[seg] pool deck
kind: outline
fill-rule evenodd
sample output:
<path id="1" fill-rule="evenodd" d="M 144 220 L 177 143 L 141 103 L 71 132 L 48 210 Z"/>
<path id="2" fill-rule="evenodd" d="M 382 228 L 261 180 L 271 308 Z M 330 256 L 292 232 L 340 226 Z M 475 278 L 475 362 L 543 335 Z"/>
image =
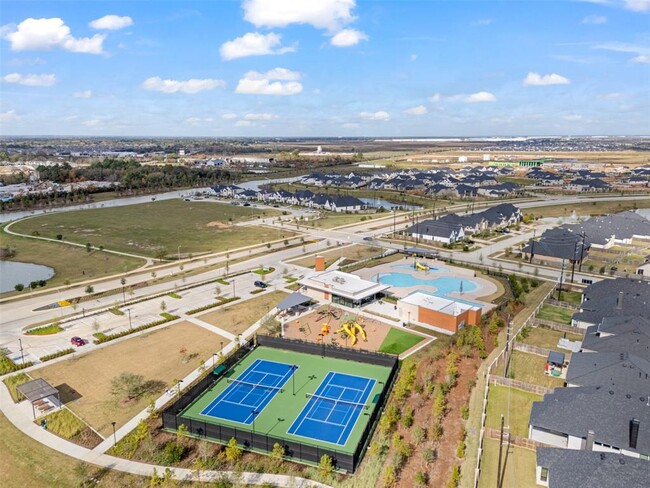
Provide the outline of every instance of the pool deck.
<path id="1" fill-rule="evenodd" d="M 472 302 L 482 305 L 484 312 L 494 306 L 479 299 L 493 294 L 497 291 L 496 285 L 490 281 L 476 275 L 474 271 L 469 269 L 451 266 L 439 261 L 428 259 L 417 260 L 438 270 L 425 271 L 410 269 L 405 266 L 414 263 L 411 258 L 402 260 L 356 271 L 355 274 L 365 279 L 374 281 L 377 274 L 401 273 L 408 274 L 420 280 L 434 280 L 438 278 L 450 277 L 466 279 L 477 285 L 475 290 L 462 292 L 451 292 L 443 296 L 453 299 Z M 416 291 L 422 291 L 428 293 L 434 293 L 438 291 L 435 286 L 419 284 L 415 286 L 401 287 L 391 286 L 390 290 L 397 298 L 402 298 Z"/>

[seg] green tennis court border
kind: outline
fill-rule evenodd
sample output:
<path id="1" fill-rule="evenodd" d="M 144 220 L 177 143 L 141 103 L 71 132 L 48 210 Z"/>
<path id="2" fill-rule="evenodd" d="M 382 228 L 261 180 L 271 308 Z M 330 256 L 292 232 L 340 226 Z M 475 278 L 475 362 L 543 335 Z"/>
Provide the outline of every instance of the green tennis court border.
<path id="1" fill-rule="evenodd" d="M 195 385 L 175 403 L 163 412 L 163 428 L 176 431 L 179 425 L 184 424 L 192 435 L 226 444 L 233 436 L 244 449 L 266 452 L 270 452 L 276 442 L 284 446 L 287 459 L 317 464 L 324 453 L 332 457 L 337 468 L 353 472 L 360 461 L 396 375 L 398 365 L 397 356 L 338 347 L 327 346 L 296 340 L 258 336 L 256 346 L 251 350 L 237 351 L 237 358 L 227 358 L 225 371 L 218 375 L 210 375 Z M 307 394 L 312 394 L 329 371 L 376 379 L 375 384 L 368 401 L 369 408 L 363 412 L 357 421 L 345 445 L 339 446 L 326 442 L 288 434 L 288 429 L 309 401 Z M 201 415 L 202 409 L 228 387 L 227 378 L 235 378 L 257 359 L 264 359 L 298 366 L 296 373 L 284 386 L 284 391 L 276 395 L 270 403 L 255 417 L 255 422 L 249 425 L 232 421 Z"/>

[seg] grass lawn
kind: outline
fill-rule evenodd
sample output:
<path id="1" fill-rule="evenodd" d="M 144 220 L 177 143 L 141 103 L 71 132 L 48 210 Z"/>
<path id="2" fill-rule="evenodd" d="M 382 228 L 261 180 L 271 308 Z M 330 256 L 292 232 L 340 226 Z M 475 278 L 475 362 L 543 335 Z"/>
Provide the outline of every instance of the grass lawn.
<path id="1" fill-rule="evenodd" d="M 227 340 L 187 321 L 121 342 L 76 358 L 54 364 L 32 372 L 32 377 L 42 377 L 56 387 L 60 389 L 62 400 L 72 411 L 105 437 L 112 432 L 111 421 L 115 421 L 119 427 L 147 406 L 151 398 L 145 397 L 126 403 L 121 401 L 111 394 L 111 380 L 122 373 L 129 372 L 141 375 L 148 381 L 158 381 L 170 387 L 175 379 L 180 379 L 199 366 L 199 361 L 208 359 L 214 351 L 218 351 L 220 341 L 227 342 Z"/>
<path id="2" fill-rule="evenodd" d="M 502 471 L 503 479 L 503 488 L 537 488 L 535 479 L 536 461 L 535 451 L 512 446 L 508 450 L 504 445 L 503 450 Z M 480 465 L 479 488 L 492 488 L 496 487 L 499 451 L 499 440 L 485 439 L 483 452 Z M 505 469 L 503 464 L 505 460 Z"/>
<path id="3" fill-rule="evenodd" d="M 51 449 L 30 438 L 17 429 L 8 421 L 4 415 L 0 414 L 0 453 L 0 486 L 7 488 L 78 488 L 84 479 L 77 473 L 85 471 L 85 479 L 96 478 L 100 481 L 93 485 L 102 488 L 143 487 L 150 487 L 150 479 L 139 477 L 110 470 L 103 470 L 99 468 L 81 463 L 74 459 Z"/>
<path id="4" fill-rule="evenodd" d="M 489 389 L 487 411 L 486 426 L 492 428 L 499 429 L 501 415 L 504 415 L 505 421 L 505 425 L 509 426 L 511 434 L 522 437 L 528 437 L 528 422 L 533 401 L 542 401 L 542 396 L 513 388 L 497 385 L 491 385 Z"/>
<path id="5" fill-rule="evenodd" d="M 355 245 L 337 248 L 332 250 L 319 253 L 316 255 L 324 256 L 326 267 L 328 267 L 341 257 L 346 258 L 346 261 L 355 262 L 382 254 L 380 248 L 355 244 Z M 292 264 L 309 268 L 314 268 L 315 264 L 315 255 L 310 255 L 310 256 L 289 262 Z"/>
<path id="6" fill-rule="evenodd" d="M 220 251 L 291 236 L 292 232 L 279 229 L 250 226 L 241 227 L 230 225 L 263 215 L 278 215 L 279 211 L 253 209 L 249 207 L 236 206 L 213 202 L 188 202 L 178 199 L 129 206 L 58 213 L 32 218 L 12 226 L 12 230 L 26 234 L 37 232 L 42 236 L 51 237 L 62 234 L 64 239 L 84 244 L 89 243 L 109 249 L 150 256 L 156 256 L 161 248 L 169 255 L 176 255 L 179 246 L 182 255 L 211 251 Z"/>
<path id="7" fill-rule="evenodd" d="M 514 379 L 550 388 L 561 387 L 564 383 L 563 379 L 545 375 L 544 370 L 546 359 L 544 357 L 518 351 L 514 351 L 511 358 L 509 370 L 509 375 L 514 375 Z"/>
<path id="8" fill-rule="evenodd" d="M 381 352 L 393 354 L 401 354 L 425 339 L 426 338 L 395 328 L 391 328 L 378 350 Z"/>
<path id="9" fill-rule="evenodd" d="M 571 325 L 571 319 L 576 310 L 567 309 L 546 304 L 544 304 L 536 317 L 543 320 L 547 320 L 567 325 Z"/>
<path id="10" fill-rule="evenodd" d="M 235 335 L 242 333 L 258 320 L 264 316 L 268 311 L 276 306 L 281 300 L 287 296 L 287 293 L 280 291 L 275 291 L 246 301 L 237 303 L 233 305 L 198 316 L 200 320 L 214 325 Z"/>
<path id="11" fill-rule="evenodd" d="M 88 427 L 85 424 L 69 410 L 64 408 L 35 421 L 38 425 L 44 418 L 47 422 L 47 426 L 48 430 L 65 439 L 71 439 Z"/>
<path id="12" fill-rule="evenodd" d="M 328 229 L 340 226 L 357 223 L 363 221 L 371 220 L 378 216 L 374 214 L 357 214 L 351 213 L 351 214 L 332 212 L 326 212 L 324 211 L 318 219 L 313 221 L 309 221 L 308 225 L 312 227 L 323 228 Z M 379 216 L 383 216 L 385 214 L 378 214 Z"/>
<path id="13" fill-rule="evenodd" d="M 562 301 L 569 303 L 577 307 L 581 304 L 582 298 L 582 292 L 572 291 L 565 291 L 563 290 L 561 295 Z M 552 296 L 553 298 L 558 299 L 558 293 L 559 292 L 555 291 Z"/>
<path id="14" fill-rule="evenodd" d="M 500 183 L 511 182 L 522 186 L 535 185 L 536 180 L 530 178 L 522 177 L 496 177 L 497 181 Z"/>
<path id="15" fill-rule="evenodd" d="M 12 261 L 26 262 L 48 266 L 54 269 L 55 275 L 48 281 L 46 287 L 64 285 L 68 279 L 72 283 L 84 280 L 95 279 L 110 275 L 135 269 L 145 264 L 143 259 L 116 255 L 99 251 L 93 251 L 89 253 L 83 248 L 55 242 L 51 242 L 9 235 L 2 231 L 0 235 L 0 247 L 11 247 L 16 249 L 16 256 L 8 259 Z M 26 295 L 30 292 L 26 289 L 21 294 Z M 26 277 L 24 285 L 29 285 Z"/>
<path id="16" fill-rule="evenodd" d="M 650 199 L 646 198 L 639 198 L 639 199 L 620 201 L 607 201 L 589 202 L 571 205 L 540 206 L 527 213 L 531 213 L 536 217 L 554 217 L 569 216 L 575 211 L 577 215 L 600 215 L 617 213 L 636 208 L 645 208 L 650 207 Z M 603 196 L 608 196 L 608 193 Z"/>
<path id="17" fill-rule="evenodd" d="M 538 346 L 544 348 L 557 350 L 558 339 L 565 337 L 565 333 L 560 331 L 553 330 L 542 327 L 531 327 L 526 338 L 521 341 L 522 343 Z M 573 341 L 578 341 L 582 340 L 582 336 L 578 334 L 566 333 L 566 339 Z"/>

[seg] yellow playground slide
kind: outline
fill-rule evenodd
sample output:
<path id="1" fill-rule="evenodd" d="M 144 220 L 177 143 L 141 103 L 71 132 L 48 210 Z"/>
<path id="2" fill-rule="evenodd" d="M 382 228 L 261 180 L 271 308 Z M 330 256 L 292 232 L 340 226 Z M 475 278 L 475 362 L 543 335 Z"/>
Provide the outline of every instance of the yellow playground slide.
<path id="1" fill-rule="evenodd" d="M 428 270 L 429 268 L 429 267 L 422 264 L 418 262 L 415 263 L 416 269 L 421 270 Z"/>

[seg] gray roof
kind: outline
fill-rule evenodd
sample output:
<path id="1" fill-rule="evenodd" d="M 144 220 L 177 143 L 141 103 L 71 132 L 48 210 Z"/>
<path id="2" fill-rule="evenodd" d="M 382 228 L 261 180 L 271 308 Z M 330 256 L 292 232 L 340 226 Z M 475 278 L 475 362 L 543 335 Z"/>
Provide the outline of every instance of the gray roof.
<path id="1" fill-rule="evenodd" d="M 537 466 L 548 468 L 549 472 L 549 488 L 572 488 L 576 487 L 605 488 L 619 488 L 623 485 L 627 488 L 648 488 L 648 471 L 650 467 L 647 461 L 617 454 L 584 450 L 575 450 L 555 448 L 536 448 Z"/>
<path id="2" fill-rule="evenodd" d="M 581 352 L 573 354 L 567 370 L 566 379 L 567 384 L 582 386 L 598 386 L 624 393 L 641 392 L 650 393 L 650 362 L 639 357 L 622 352 Z"/>
<path id="3" fill-rule="evenodd" d="M 573 315 L 574 320 L 595 324 L 601 322 L 604 317 L 639 316 L 650 319 L 650 282 L 624 278 L 618 278 L 614 280 L 603 280 L 589 285 L 583 292 L 583 300 L 581 304 L 581 311 Z M 617 301 L 620 293 L 622 293 L 622 304 L 617 308 Z"/>
<path id="4" fill-rule="evenodd" d="M 618 239 L 623 239 L 630 238 L 634 235 L 650 236 L 650 221 L 641 215 L 633 211 L 627 211 L 616 214 L 600 217 L 592 217 L 579 224 L 573 225 L 566 225 L 562 227 L 569 230 L 577 234 L 583 232 L 587 235 L 587 240 L 591 243 L 603 245 L 610 240 L 613 235 Z"/>
<path id="5" fill-rule="evenodd" d="M 587 256 L 587 251 L 590 245 L 589 241 L 586 237 L 583 245 L 583 236 L 570 230 L 562 228 L 556 228 L 545 231 L 542 235 L 539 240 L 529 242 L 523 249 L 523 253 L 531 253 L 535 255 L 566 259 L 578 261 Z"/>
<path id="6" fill-rule="evenodd" d="M 551 363 L 559 365 L 563 365 L 565 358 L 565 354 L 557 351 L 550 351 L 547 358 L 547 363 Z"/>
<path id="7" fill-rule="evenodd" d="M 617 393 L 607 388 L 583 387 L 579 388 L 557 388 L 552 393 L 544 395 L 543 401 L 533 403 L 530 416 L 529 425 L 543 429 L 585 439 L 590 430 L 594 432 L 594 442 L 645 454 L 650 454 L 650 437 L 649 433 L 650 419 L 650 409 L 647 405 L 647 395 L 638 393 L 634 394 Z M 633 418 L 639 421 L 639 433 L 636 450 L 629 447 L 629 440 L 630 423 Z"/>
<path id="8" fill-rule="evenodd" d="M 640 317 L 605 317 L 601 323 L 587 328 L 581 347 L 583 351 L 600 352 L 624 352 L 650 361 L 650 320 Z"/>
<path id="9" fill-rule="evenodd" d="M 52 386 L 45 380 L 41 378 L 39 378 L 17 386 L 17 390 L 25 396 L 31 403 L 47 397 L 58 394 L 58 390 Z"/>
<path id="10" fill-rule="evenodd" d="M 285 310 L 301 304 L 306 303 L 312 300 L 311 297 L 302 294 L 298 292 L 294 292 L 281 301 L 276 307 L 279 310 Z"/>

